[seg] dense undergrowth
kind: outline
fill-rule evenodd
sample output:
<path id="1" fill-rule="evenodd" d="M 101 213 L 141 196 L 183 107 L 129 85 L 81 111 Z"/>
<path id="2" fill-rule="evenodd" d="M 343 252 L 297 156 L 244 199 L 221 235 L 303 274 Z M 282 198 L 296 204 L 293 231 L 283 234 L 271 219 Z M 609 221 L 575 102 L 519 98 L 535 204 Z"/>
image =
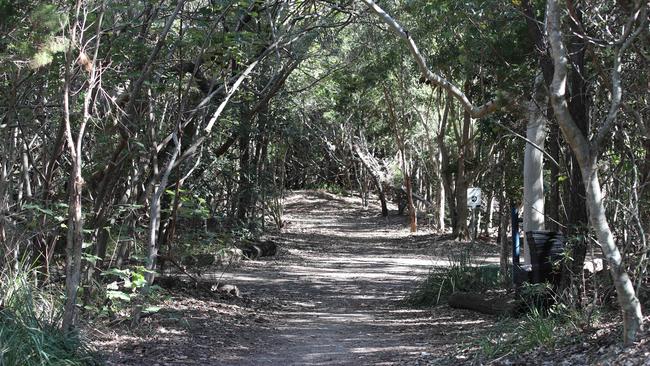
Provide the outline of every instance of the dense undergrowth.
<path id="1" fill-rule="evenodd" d="M 556 304 L 547 309 L 540 309 L 534 306 L 530 306 L 527 312 L 519 317 L 511 317 L 498 320 L 490 332 L 477 340 L 473 344 L 477 359 L 486 362 L 513 354 L 521 354 L 537 348 L 553 349 L 584 341 L 595 323 L 600 318 L 600 314 L 591 314 L 587 316 L 582 312 L 570 308 L 562 304 Z"/>
<path id="2" fill-rule="evenodd" d="M 35 285 L 38 272 L 23 265 L 19 270 L 6 268 L 0 273 L 0 366 L 65 365 L 94 365 L 98 363 L 93 355 L 92 351 L 76 333 L 70 334 L 63 333 L 60 328 L 61 313 L 61 293 L 55 290 L 39 288 Z"/>
<path id="3" fill-rule="evenodd" d="M 581 342 L 587 338 L 602 316 L 601 312 L 576 308 L 556 293 L 548 283 L 532 284 L 525 283 L 517 293 L 518 305 L 511 315 L 496 317 L 490 331 L 469 342 L 466 347 L 473 355 L 473 359 L 482 364 L 513 355 L 523 354 L 534 349 L 551 349 Z M 482 265 L 472 260 L 471 256 L 466 250 L 457 255 L 449 257 L 449 266 L 431 268 L 430 272 L 404 300 L 407 305 L 417 307 L 434 306 L 445 303 L 454 292 L 493 293 L 503 291 L 504 285 L 511 283 L 511 279 L 501 276 L 498 265 Z"/>

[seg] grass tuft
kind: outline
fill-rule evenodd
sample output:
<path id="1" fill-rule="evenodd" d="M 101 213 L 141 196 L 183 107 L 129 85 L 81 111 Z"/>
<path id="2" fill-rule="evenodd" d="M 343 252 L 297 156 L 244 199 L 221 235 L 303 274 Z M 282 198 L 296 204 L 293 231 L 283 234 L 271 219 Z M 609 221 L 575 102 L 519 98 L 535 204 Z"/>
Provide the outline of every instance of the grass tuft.
<path id="1" fill-rule="evenodd" d="M 30 366 L 53 365 L 70 366 L 93 365 L 98 363 L 90 351 L 83 343 L 76 334 L 64 334 L 60 329 L 61 311 L 62 307 L 59 294 L 50 292 L 36 286 L 35 281 L 37 272 L 27 266 L 23 266 L 17 270 L 6 268 L 0 271 L 0 366 Z"/>
<path id="2" fill-rule="evenodd" d="M 446 301 L 449 296 L 456 291 L 475 292 L 482 292 L 491 289 L 498 288 L 503 281 L 501 279 L 498 265 L 480 265 L 473 262 L 470 256 L 467 252 L 463 252 L 458 255 L 449 258 L 450 265 L 445 267 L 439 267 L 433 268 L 430 272 L 418 285 L 415 290 L 406 297 L 405 301 L 408 305 L 420 307 L 425 306 L 434 306 Z"/>

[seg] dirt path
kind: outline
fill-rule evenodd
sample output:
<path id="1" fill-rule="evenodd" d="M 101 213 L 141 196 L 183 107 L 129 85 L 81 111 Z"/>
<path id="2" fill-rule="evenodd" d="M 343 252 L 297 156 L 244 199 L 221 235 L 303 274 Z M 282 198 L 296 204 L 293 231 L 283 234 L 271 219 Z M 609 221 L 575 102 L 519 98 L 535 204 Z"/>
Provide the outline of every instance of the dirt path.
<path id="1" fill-rule="evenodd" d="M 384 365 L 456 363 L 463 360 L 462 350 L 468 348 L 473 335 L 491 323 L 479 315 L 442 306 L 429 310 L 410 309 L 400 302 L 415 285 L 416 279 L 426 274 L 433 264 L 445 263 L 451 252 L 460 250 L 461 244 L 441 241 L 431 234 L 410 235 L 404 224 L 405 217 L 380 218 L 376 209 L 362 210 L 356 198 L 343 198 L 325 193 L 308 191 L 295 193 L 286 202 L 285 217 L 288 222 L 285 232 L 274 238 L 282 245 L 278 257 L 269 260 L 246 262 L 236 269 L 222 275 L 221 281 L 239 286 L 244 300 L 238 304 L 226 304 L 204 299 L 175 298 L 169 300 L 164 308 L 149 325 L 125 342 L 116 334 L 111 344 L 109 336 L 100 344 L 101 349 L 113 348 L 108 364 L 187 365 Z"/>

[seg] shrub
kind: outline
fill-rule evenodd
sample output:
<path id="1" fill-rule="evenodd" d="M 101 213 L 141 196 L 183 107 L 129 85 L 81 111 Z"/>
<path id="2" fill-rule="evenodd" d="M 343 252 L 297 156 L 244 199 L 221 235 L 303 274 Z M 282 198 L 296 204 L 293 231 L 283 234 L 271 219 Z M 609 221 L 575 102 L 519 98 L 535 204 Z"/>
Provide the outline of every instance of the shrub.
<path id="1" fill-rule="evenodd" d="M 478 355 L 481 363 L 490 363 L 490 360 L 509 354 L 520 354 L 541 347 L 551 351 L 557 346 L 567 342 L 579 342 L 582 338 L 583 330 L 591 321 L 581 312 L 569 308 L 559 303 L 551 306 L 547 309 L 540 308 L 534 304 L 529 304 L 529 310 L 523 318 L 515 319 L 510 318 L 501 320 L 490 334 L 478 340 L 476 344 L 479 348 Z"/>
<path id="2" fill-rule="evenodd" d="M 480 292 L 496 288 L 503 282 L 500 277 L 499 265 L 480 265 L 473 262 L 468 252 L 464 251 L 458 255 L 449 258 L 450 265 L 445 267 L 439 267 L 433 268 L 427 276 L 421 281 L 413 292 L 406 297 L 405 301 L 412 306 L 429 306 L 436 305 L 446 300 L 455 291 Z"/>
<path id="3" fill-rule="evenodd" d="M 89 349 L 85 346 L 76 334 L 64 334 L 59 328 L 62 308 L 59 293 L 46 291 L 35 286 L 36 271 L 25 266 L 18 270 L 6 269 L 0 270 L 0 366 L 63 365 L 84 365 L 97 364 Z"/>

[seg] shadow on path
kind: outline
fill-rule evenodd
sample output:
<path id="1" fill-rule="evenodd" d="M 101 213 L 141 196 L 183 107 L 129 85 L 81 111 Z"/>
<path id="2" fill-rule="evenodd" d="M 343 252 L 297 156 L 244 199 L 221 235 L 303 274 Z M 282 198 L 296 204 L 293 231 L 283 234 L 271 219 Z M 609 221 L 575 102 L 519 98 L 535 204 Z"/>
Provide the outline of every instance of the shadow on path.
<path id="1" fill-rule="evenodd" d="M 288 222 L 285 232 L 273 238 L 281 244 L 277 257 L 258 261 L 246 261 L 233 271 L 205 275 L 239 287 L 243 298 L 223 303 L 215 299 L 176 294 L 162 304 L 162 310 L 134 330 L 109 328 L 96 343 L 108 356 L 108 365 L 280 365 L 415 365 L 421 353 L 441 358 L 433 364 L 456 364 L 463 359 L 462 351 L 477 331 L 488 326 L 487 317 L 441 305 L 431 309 L 412 309 L 402 304 L 401 299 L 416 286 L 416 280 L 428 273 L 432 265 L 446 265 L 450 256 L 461 251 L 466 244 L 443 240 L 431 233 L 409 234 L 404 217 L 377 217 L 378 203 L 368 210 L 361 209 L 358 199 L 340 197 L 321 192 L 303 191 L 292 194 L 286 201 L 285 218 Z M 494 256 L 486 256 L 485 261 L 498 261 Z"/>
<path id="2" fill-rule="evenodd" d="M 424 352 L 447 353 L 455 348 L 454 338 L 465 336 L 473 325 L 484 321 L 475 314 L 460 312 L 444 307 L 428 310 L 409 309 L 400 301 L 415 285 L 417 278 L 426 275 L 432 266 L 447 264 L 450 251 L 460 251 L 461 244 L 450 243 L 457 248 L 441 248 L 443 255 L 432 256 L 436 248 L 436 235 L 424 233 L 412 236 L 405 227 L 404 217 L 381 218 L 372 211 L 361 211 L 356 200 L 330 196 L 320 192 L 299 192 L 289 198 L 286 207 L 286 219 L 290 222 L 286 232 L 279 237 L 291 255 L 289 260 L 280 263 L 270 262 L 254 270 L 247 269 L 224 276 L 226 282 L 237 284 L 245 292 L 275 296 L 285 304 L 276 314 L 278 320 L 273 328 L 260 333 L 258 339 L 263 346 L 253 343 L 244 352 L 233 352 L 223 364 L 242 365 L 388 365 L 405 363 Z"/>

